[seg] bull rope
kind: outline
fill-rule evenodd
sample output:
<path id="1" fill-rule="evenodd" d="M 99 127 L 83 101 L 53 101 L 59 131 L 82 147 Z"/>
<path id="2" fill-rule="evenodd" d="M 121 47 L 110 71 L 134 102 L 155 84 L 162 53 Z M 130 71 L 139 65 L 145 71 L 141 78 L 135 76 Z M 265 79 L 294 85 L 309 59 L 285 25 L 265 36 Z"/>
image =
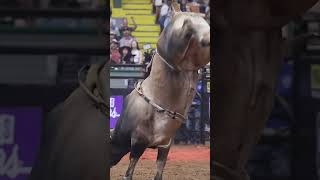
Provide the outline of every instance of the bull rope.
<path id="1" fill-rule="evenodd" d="M 90 65 L 86 65 L 82 67 L 78 73 L 78 82 L 82 90 L 94 101 L 95 101 L 97 107 L 105 114 L 106 110 L 109 109 L 109 108 L 106 102 L 101 97 L 102 92 L 99 90 L 98 89 L 99 95 L 100 96 L 95 96 L 88 88 L 84 83 L 82 80 L 82 77 L 81 77 L 85 70 L 88 70 L 90 67 Z"/>
<path id="2" fill-rule="evenodd" d="M 142 85 L 143 81 L 139 81 L 141 82 L 136 83 L 134 88 L 138 93 L 144 100 L 155 108 L 156 108 L 157 112 L 163 113 L 167 113 L 173 119 L 178 121 L 182 123 L 185 123 L 185 121 L 187 118 L 183 115 L 175 111 L 172 111 L 161 106 L 155 103 L 149 98 L 143 94 Z"/>

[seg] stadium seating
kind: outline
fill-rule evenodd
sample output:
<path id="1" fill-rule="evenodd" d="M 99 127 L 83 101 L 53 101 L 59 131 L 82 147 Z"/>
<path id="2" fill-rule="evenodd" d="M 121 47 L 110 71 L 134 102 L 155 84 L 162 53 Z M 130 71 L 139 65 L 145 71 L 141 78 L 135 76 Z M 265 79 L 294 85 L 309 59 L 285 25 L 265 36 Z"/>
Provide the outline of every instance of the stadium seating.
<path id="1" fill-rule="evenodd" d="M 131 18 L 132 17 L 134 17 L 135 21 L 136 22 L 138 27 L 137 27 L 136 31 L 132 33 L 137 39 L 139 43 L 140 47 L 141 47 L 146 43 L 151 43 L 152 47 L 154 48 L 156 47 L 156 43 L 159 35 L 160 29 L 159 25 L 155 24 L 155 16 L 152 12 L 152 3 L 148 0 L 123 0 L 122 3 L 122 8 L 112 8 L 112 17 L 125 17 L 128 19 L 129 25 L 133 25 Z M 113 4 L 112 0 L 111 2 L 111 6 Z"/>

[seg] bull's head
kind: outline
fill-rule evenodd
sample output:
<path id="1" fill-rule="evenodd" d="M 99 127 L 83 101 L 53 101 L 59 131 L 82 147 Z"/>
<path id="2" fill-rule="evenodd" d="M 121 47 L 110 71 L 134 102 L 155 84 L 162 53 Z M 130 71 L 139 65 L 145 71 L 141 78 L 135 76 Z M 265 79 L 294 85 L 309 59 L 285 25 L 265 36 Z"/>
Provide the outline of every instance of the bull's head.
<path id="1" fill-rule="evenodd" d="M 157 47 L 159 54 L 170 64 L 177 69 L 182 71 L 185 70 L 196 70 L 207 64 L 210 60 L 210 27 L 201 14 L 199 13 L 182 12 L 174 6 L 177 5 L 173 2 L 172 6 L 173 14 L 171 21 L 166 27 L 161 34 L 158 42 Z"/>

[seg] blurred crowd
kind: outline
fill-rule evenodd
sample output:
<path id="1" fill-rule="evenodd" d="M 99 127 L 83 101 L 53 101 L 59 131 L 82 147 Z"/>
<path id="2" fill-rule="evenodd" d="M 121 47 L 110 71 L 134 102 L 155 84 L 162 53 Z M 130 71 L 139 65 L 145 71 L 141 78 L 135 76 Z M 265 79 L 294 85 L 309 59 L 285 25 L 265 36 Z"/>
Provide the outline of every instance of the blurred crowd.
<path id="1" fill-rule="evenodd" d="M 110 58 L 112 63 L 115 64 L 143 64 L 144 60 L 144 56 L 141 50 L 140 49 L 139 44 L 135 37 L 131 34 L 137 27 L 137 26 L 133 17 L 131 17 L 133 23 L 133 27 L 128 25 L 128 21 L 126 18 L 120 19 L 122 20 L 121 25 L 117 25 L 116 20 L 113 18 L 110 19 Z"/>
<path id="2" fill-rule="evenodd" d="M 133 21 L 133 26 L 128 26 L 128 18 L 120 18 L 120 23 L 117 18 L 110 18 L 110 59 L 113 64 L 147 64 L 150 62 L 152 55 L 156 50 L 152 49 L 148 52 L 142 51 L 136 38 L 131 34 L 137 29 L 137 25 L 133 17 L 131 17 L 132 23 Z M 153 11 L 156 16 L 156 24 L 159 24 L 162 31 L 170 21 L 172 16 L 172 11 L 170 7 L 173 0 L 152 0 L 153 4 Z M 180 5 L 181 11 L 186 12 L 190 12 L 201 13 L 208 23 L 210 23 L 210 0 L 179 0 L 177 1 Z"/>
<path id="3" fill-rule="evenodd" d="M 48 47 L 55 46 L 55 43 L 50 43 L 51 37 L 57 37 L 66 33 L 68 34 L 76 32 L 84 35 L 83 37 L 95 38 L 96 34 L 107 37 L 103 33 L 107 34 L 109 27 L 107 26 L 108 22 L 103 22 L 99 20 L 91 18 L 73 18 L 51 17 L 12 17 L 8 16 L 6 17 L 0 16 L 0 33 L 6 32 L 10 29 L 10 32 L 18 32 L 23 38 L 21 39 L 27 39 L 25 44 L 28 45 L 32 41 L 30 37 L 34 38 L 35 45 L 46 43 Z M 50 64 L 50 72 L 57 70 L 57 78 L 55 78 L 56 83 L 63 83 L 76 82 L 78 70 L 85 64 L 98 61 L 105 58 L 105 57 L 78 54 L 61 53 L 52 55 L 50 54 L 47 55 L 29 56 L 28 51 L 24 57 L 32 62 L 38 62 L 38 59 L 42 59 Z M 59 9 L 100 9 L 102 8 L 107 10 L 107 5 L 105 0 L 0 0 L 0 8 L 33 10 L 50 8 Z M 13 53 L 10 57 L 6 56 L 2 60 L 8 62 L 13 61 L 17 58 Z M 13 33 L 8 36 L 16 36 Z M 107 18 L 103 17 L 103 21 Z M 45 38 L 46 35 L 49 38 Z"/>
<path id="4" fill-rule="evenodd" d="M 63 8 L 86 9 L 90 9 L 105 8 L 106 4 L 105 0 L 0 0 L 0 8 L 22 8 L 31 9 L 36 8 L 34 9 L 41 8 Z M 96 22 L 86 19 L 62 18 L 64 19 L 52 18 L 29 18 L 31 17 L 22 18 L 2 17 L 0 20 L 0 25 L 4 26 L 8 25 L 16 27 L 52 26 L 54 27 L 56 26 L 69 27 L 86 27 L 95 26 Z"/>
<path id="5" fill-rule="evenodd" d="M 180 8 L 182 12 L 187 12 L 202 13 L 207 22 L 210 23 L 210 1 L 208 0 L 180 0 L 176 1 L 180 4 Z M 160 25 L 162 31 L 170 21 L 172 17 L 173 13 L 170 7 L 172 2 L 172 0 L 153 0 L 154 10 L 155 15 L 156 13 L 156 23 Z"/>

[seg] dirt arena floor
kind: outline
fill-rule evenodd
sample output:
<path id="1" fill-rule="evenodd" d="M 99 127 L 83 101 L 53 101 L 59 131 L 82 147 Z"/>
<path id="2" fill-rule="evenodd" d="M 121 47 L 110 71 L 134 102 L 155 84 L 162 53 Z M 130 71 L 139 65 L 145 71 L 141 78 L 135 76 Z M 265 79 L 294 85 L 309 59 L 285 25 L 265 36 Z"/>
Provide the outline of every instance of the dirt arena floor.
<path id="1" fill-rule="evenodd" d="M 210 150 L 208 145 L 204 146 L 188 145 L 173 145 L 169 153 L 167 164 L 164 171 L 163 178 L 165 180 L 210 180 Z M 156 161 L 157 151 L 152 149 L 147 149 L 139 161 L 136 167 L 133 179 L 138 180 L 143 180 L 152 179 L 156 173 Z M 128 166 L 129 162 L 129 155 L 126 155 L 116 166 L 111 169 L 110 174 L 111 180 L 121 180 Z"/>

